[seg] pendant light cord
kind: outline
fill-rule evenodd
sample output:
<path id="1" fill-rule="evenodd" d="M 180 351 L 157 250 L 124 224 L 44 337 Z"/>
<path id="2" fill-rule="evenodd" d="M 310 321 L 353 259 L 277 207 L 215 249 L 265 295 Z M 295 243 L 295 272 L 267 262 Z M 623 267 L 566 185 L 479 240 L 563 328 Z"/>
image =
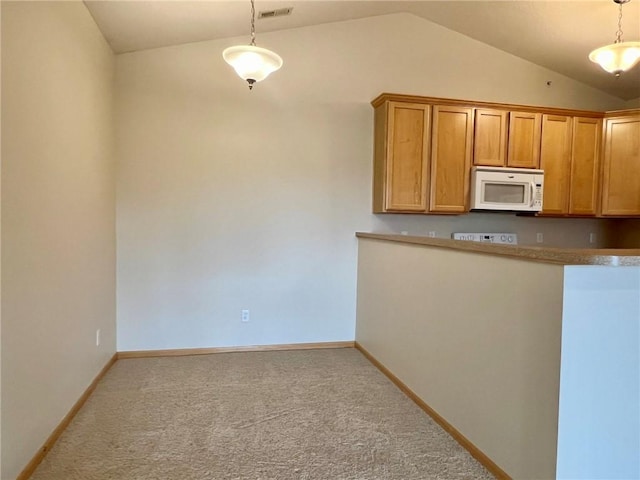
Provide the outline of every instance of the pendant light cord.
<path id="1" fill-rule="evenodd" d="M 618 29 L 616 33 L 616 39 L 614 43 L 621 43 L 622 41 L 622 34 L 623 36 L 622 27 L 622 3 L 619 3 L 619 8 L 618 25 Z"/>
<path id="2" fill-rule="evenodd" d="M 251 0 L 251 41 L 250 45 L 255 46 L 255 11 L 254 0 Z"/>

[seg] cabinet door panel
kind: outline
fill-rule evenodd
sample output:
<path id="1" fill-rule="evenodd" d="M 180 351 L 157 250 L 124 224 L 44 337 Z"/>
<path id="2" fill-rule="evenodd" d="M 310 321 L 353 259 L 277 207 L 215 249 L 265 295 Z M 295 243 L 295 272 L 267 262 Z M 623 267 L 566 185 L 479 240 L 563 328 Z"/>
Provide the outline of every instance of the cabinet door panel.
<path id="1" fill-rule="evenodd" d="M 611 118 L 606 120 L 604 155 L 602 211 L 602 215 L 640 215 L 640 115 L 626 118 Z"/>
<path id="2" fill-rule="evenodd" d="M 473 132 L 473 109 L 456 107 L 433 106 L 433 126 L 432 143 L 430 212 L 459 213 L 468 211 L 469 182 Z"/>
<path id="3" fill-rule="evenodd" d="M 572 117 L 549 115 L 544 114 L 542 120 L 542 128 L 540 165 L 544 172 L 544 179 L 543 214 L 567 214 L 569 207 L 569 194 L 571 161 Z"/>
<path id="4" fill-rule="evenodd" d="M 405 104 L 392 102 L 389 107 L 389 132 L 388 147 L 386 211 L 426 211 L 427 203 L 428 149 L 430 132 L 429 125 L 429 105 Z"/>
<path id="5" fill-rule="evenodd" d="M 570 186 L 570 194 L 569 213 L 573 215 L 595 215 L 597 211 L 597 202 L 599 171 L 599 156 L 602 126 L 602 119 L 574 117 L 573 124 L 573 132 Z"/>
<path id="6" fill-rule="evenodd" d="M 509 136 L 507 160 L 507 165 L 511 167 L 526 168 L 539 168 L 540 145 L 541 129 L 541 114 L 537 113 L 510 112 L 509 123 Z"/>
<path id="7" fill-rule="evenodd" d="M 504 111 L 496 110 L 476 109 L 474 123 L 474 152 L 473 161 L 474 165 L 490 166 L 494 166 L 498 167 L 505 166 L 506 162 L 507 124 L 508 112 Z"/>

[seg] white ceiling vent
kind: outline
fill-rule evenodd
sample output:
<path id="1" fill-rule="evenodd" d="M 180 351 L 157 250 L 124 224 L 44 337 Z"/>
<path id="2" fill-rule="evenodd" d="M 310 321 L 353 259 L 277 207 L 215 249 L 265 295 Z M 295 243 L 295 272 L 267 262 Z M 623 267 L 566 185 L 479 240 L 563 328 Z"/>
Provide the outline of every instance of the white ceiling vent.
<path id="1" fill-rule="evenodd" d="M 260 11 L 258 14 L 258 19 L 271 18 L 290 15 L 294 7 L 286 7 L 288 8 L 283 8 L 272 10 Z"/>

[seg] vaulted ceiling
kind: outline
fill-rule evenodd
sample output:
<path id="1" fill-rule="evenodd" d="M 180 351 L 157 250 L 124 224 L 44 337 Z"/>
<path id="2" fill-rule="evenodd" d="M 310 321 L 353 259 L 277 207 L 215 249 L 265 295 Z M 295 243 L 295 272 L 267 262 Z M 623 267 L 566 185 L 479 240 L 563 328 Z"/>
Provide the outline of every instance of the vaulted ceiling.
<path id="1" fill-rule="evenodd" d="M 257 33 L 400 12 L 409 12 L 475 39 L 626 100 L 640 98 L 640 66 L 616 79 L 588 60 L 588 54 L 593 49 L 613 42 L 617 28 L 618 6 L 610 0 L 485 1 L 481 0 L 465 1 L 450 0 L 430 1 L 327 1 L 306 0 L 284 1 L 256 0 L 257 12 L 293 6 L 292 15 L 256 20 Z M 250 15 L 249 0 L 221 1 L 155 0 L 121 1 L 85 0 L 86 4 L 101 30 L 116 53 L 121 53 L 198 41 L 248 35 Z M 640 0 L 634 0 L 623 6 L 623 22 L 624 40 L 640 41 Z"/>

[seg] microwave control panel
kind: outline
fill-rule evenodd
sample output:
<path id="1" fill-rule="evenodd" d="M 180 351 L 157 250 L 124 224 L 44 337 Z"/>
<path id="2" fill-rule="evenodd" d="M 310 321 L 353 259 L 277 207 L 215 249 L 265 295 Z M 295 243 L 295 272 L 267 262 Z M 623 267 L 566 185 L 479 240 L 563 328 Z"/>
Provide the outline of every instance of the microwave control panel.
<path id="1" fill-rule="evenodd" d="M 517 245 L 517 234 L 513 233 L 453 233 L 451 237 L 455 240 L 462 240 L 484 242 L 498 244 L 504 244 Z"/>
<path id="2" fill-rule="evenodd" d="M 535 183 L 535 194 L 533 201 L 533 206 L 537 208 L 535 209 L 541 210 L 542 208 L 543 195 L 542 188 L 542 184 L 540 183 Z"/>

